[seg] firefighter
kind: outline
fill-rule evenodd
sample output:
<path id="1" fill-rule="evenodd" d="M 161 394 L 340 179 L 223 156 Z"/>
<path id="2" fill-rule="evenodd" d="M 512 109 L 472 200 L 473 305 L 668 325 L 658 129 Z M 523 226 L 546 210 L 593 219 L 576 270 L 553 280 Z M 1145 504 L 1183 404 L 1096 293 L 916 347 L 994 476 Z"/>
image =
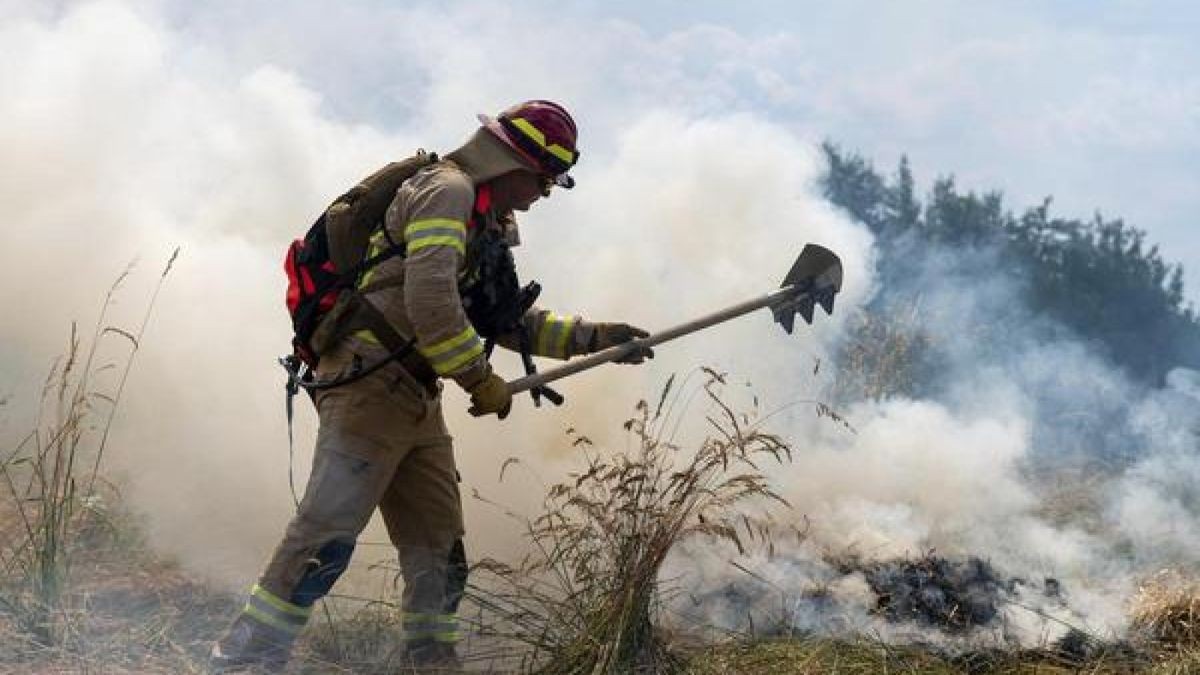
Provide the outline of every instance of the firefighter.
<path id="1" fill-rule="evenodd" d="M 370 241 L 371 252 L 399 244 L 405 253 L 382 262 L 362 275 L 357 290 L 382 314 L 396 333 L 415 341 L 416 349 L 361 379 L 314 393 L 319 425 L 311 474 L 297 512 L 230 630 L 213 646 L 211 664 L 218 673 L 248 667 L 277 670 L 286 665 L 293 643 L 309 619 L 315 602 L 326 595 L 349 563 L 357 538 L 378 506 L 397 553 L 404 584 L 401 606 L 407 656 L 416 667 L 456 667 L 457 610 L 466 582 L 463 517 L 452 445 L 441 409 L 442 380 L 451 380 L 471 395 L 470 414 L 507 416 L 512 402 L 507 384 L 487 363 L 484 339 L 463 300 L 497 282 L 477 259 L 486 255 L 482 242 L 500 240 L 511 246 L 519 243 L 513 211 L 524 211 L 556 187 L 571 188 L 575 182 L 568 172 L 578 159 L 576 124 L 563 106 L 537 99 L 513 106 L 494 118 L 480 115 L 481 126 L 464 145 L 405 180 L 387 209 L 383 227 Z M 515 331 L 493 337 L 503 346 L 526 345 L 533 355 L 562 359 L 599 350 L 648 334 L 624 323 L 595 323 L 533 307 L 519 315 Z M 390 353 L 377 331 L 363 327 L 323 348 L 316 380 L 332 380 Z M 623 361 L 638 364 L 653 353 L 648 349 L 633 352 Z"/>

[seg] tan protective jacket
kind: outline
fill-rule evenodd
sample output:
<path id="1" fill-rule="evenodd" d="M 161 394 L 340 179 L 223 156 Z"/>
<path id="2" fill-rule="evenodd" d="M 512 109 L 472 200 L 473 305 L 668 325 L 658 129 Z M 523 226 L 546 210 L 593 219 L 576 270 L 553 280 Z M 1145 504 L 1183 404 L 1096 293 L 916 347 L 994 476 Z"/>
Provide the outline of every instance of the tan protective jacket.
<path id="1" fill-rule="evenodd" d="M 526 168 L 503 143 L 481 128 L 464 146 L 417 173 L 402 185 L 386 213 L 385 228 L 372 239 L 369 256 L 385 250 L 390 241 L 405 245 L 405 256 L 388 259 L 364 275 L 360 283 L 368 298 L 403 336 L 417 338 L 417 349 L 439 376 L 455 379 L 463 388 L 470 388 L 488 374 L 483 341 L 469 322 L 461 301 L 459 283 L 468 267 L 467 255 L 469 240 L 480 232 L 473 222 L 477 187 L 509 171 Z M 534 355 L 564 359 L 587 351 L 595 327 L 577 316 L 561 316 L 534 306 L 522 317 Z M 497 213 L 493 210 L 483 214 L 483 227 L 500 230 L 514 246 L 519 240 L 512 212 Z M 360 350 L 381 354 L 386 352 L 370 331 L 360 331 L 352 337 Z M 510 349 L 517 344 L 516 336 L 504 336 L 497 341 Z"/>

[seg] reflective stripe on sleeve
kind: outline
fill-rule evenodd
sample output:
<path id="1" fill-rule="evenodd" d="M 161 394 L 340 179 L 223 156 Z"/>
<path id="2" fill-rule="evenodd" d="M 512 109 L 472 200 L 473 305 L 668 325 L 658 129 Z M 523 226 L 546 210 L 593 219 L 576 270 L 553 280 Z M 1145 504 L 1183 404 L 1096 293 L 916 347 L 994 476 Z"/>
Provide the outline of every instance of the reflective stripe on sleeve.
<path id="1" fill-rule="evenodd" d="M 473 327 L 468 325 L 461 333 L 444 341 L 425 347 L 418 346 L 418 350 L 426 359 L 437 374 L 443 375 L 451 374 L 470 362 L 483 353 L 484 345 Z"/>
<path id="2" fill-rule="evenodd" d="M 565 317 L 553 314 L 547 314 L 537 329 L 535 339 L 535 350 L 537 354 L 544 356 L 564 359 L 569 356 L 567 347 L 577 321 L 577 317 Z"/>
<path id="3" fill-rule="evenodd" d="M 404 229 L 404 238 L 407 245 L 406 254 L 410 255 L 416 251 L 433 246 L 445 246 L 453 248 L 461 254 L 465 255 L 466 228 L 464 222 L 451 219 L 438 218 L 411 221 Z"/>
<path id="4" fill-rule="evenodd" d="M 306 624 L 311 612 L 311 608 L 303 608 L 283 600 L 274 595 L 259 585 L 255 585 L 243 609 L 243 613 L 256 621 L 291 634 L 298 634 Z"/>

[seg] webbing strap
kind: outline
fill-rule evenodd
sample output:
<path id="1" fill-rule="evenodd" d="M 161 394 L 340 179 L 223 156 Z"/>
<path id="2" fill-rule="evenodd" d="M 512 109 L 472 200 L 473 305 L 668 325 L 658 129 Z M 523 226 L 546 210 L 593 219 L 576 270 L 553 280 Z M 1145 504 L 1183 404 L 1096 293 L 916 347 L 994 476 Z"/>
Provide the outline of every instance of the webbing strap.
<path id="1" fill-rule="evenodd" d="M 288 447 L 288 481 L 295 508 L 300 506 L 295 484 L 294 465 L 294 435 L 293 431 L 294 409 L 294 398 L 300 387 L 301 375 L 293 372 L 293 368 L 298 368 L 299 359 L 294 355 L 280 360 L 289 374 L 288 380 L 285 384 L 285 404 L 287 423 Z"/>

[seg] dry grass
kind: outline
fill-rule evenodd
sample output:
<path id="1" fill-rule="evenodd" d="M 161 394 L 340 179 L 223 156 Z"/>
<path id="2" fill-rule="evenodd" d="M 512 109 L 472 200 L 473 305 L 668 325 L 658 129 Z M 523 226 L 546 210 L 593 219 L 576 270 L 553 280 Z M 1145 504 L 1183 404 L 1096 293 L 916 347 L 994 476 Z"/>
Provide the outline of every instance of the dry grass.
<path id="1" fill-rule="evenodd" d="M 237 606 L 237 598 L 216 591 L 196 581 L 177 566 L 154 558 L 115 537 L 106 547 L 77 552 L 60 609 L 63 632 L 54 644 L 39 643 L 12 621 L 0 619 L 0 672 L 47 673 L 204 673 L 211 640 L 225 625 Z"/>
<path id="2" fill-rule="evenodd" d="M 631 437 L 633 450 L 614 454 L 593 452 L 591 440 L 576 434 L 573 442 L 587 457 L 586 469 L 550 489 L 543 515 L 526 524 L 532 552 L 514 565 L 489 560 L 478 564 L 471 598 L 485 610 L 481 632 L 528 648 L 517 667 L 537 673 L 652 673 L 677 671 L 682 663 L 671 651 L 656 618 L 661 611 L 660 572 L 667 555 L 680 541 L 698 536 L 727 541 L 740 551 L 752 543 L 770 545 L 767 503 L 783 503 L 760 471 L 759 462 L 779 463 L 790 460 L 790 449 L 780 438 L 755 428 L 749 415 L 736 413 L 720 398 L 721 375 L 708 370 L 709 379 L 703 388 L 715 413 L 707 419 L 713 432 L 694 453 L 685 452 L 665 436 L 671 413 L 663 407 L 672 389 L 669 381 L 655 407 L 639 402 L 636 416 L 624 424 Z"/>
<path id="3" fill-rule="evenodd" d="M 478 564 L 471 591 L 473 635 L 467 645 L 467 668 L 474 672 L 767 674 L 866 673 L 1089 673 L 1097 675 L 1140 672 L 1169 675 L 1200 672 L 1200 583 L 1179 573 L 1162 573 L 1144 585 L 1130 616 L 1136 633 L 1147 640 L 1136 650 L 1117 644 L 1076 657 L 1055 649 L 981 652 L 950 657 L 930 647 L 889 645 L 869 638 L 821 639 L 797 636 L 784 640 L 735 639 L 721 644 L 687 644 L 685 635 L 667 633 L 664 601 L 674 589 L 660 577 L 665 558 L 680 542 L 694 537 L 728 543 L 730 551 L 772 546 L 769 507 L 782 503 L 764 476 L 765 467 L 790 460 L 790 449 L 781 439 L 762 430 L 757 411 L 738 413 L 721 398 L 722 375 L 706 370 L 711 433 L 698 449 L 682 449 L 673 442 L 678 394 L 669 382 L 655 406 L 642 402 L 627 424 L 631 451 L 600 452 L 587 437 L 572 432 L 571 441 L 586 458 L 585 468 L 549 490 L 543 515 L 526 523 L 531 553 L 511 565 L 489 560 Z M 47 378 L 34 431 L 0 460 L 0 673 L 203 673 L 210 645 L 237 609 L 239 598 L 209 589 L 171 563 L 153 558 L 137 535 L 136 520 L 120 508 L 120 496 L 98 478 L 109 430 L 146 322 L 134 334 L 105 325 L 103 312 L 89 341 L 72 332 L 67 354 Z M 325 607 L 306 635 L 289 673 L 408 673 L 399 654 L 401 632 L 395 607 L 380 600 Z M 913 364 L 908 333 L 888 328 L 879 354 L 859 354 L 866 392 L 887 395 L 886 381 L 900 381 Z M 97 365 L 95 347 L 105 337 L 133 346 L 124 362 Z M 1063 517 L 1092 508 L 1083 493 L 1064 496 Z M 119 383 L 104 392 L 93 386 L 96 371 L 116 368 Z M 818 414 L 844 424 L 831 410 L 818 404 Z M 867 324 L 866 333 L 887 327 Z"/>
<path id="4" fill-rule="evenodd" d="M 691 675 L 724 675 L 734 673 L 749 675 L 811 675 L 837 673 L 872 675 L 880 673 L 910 673 L 949 674 L 961 671 L 931 654 L 918 649 L 888 646 L 881 643 L 824 640 L 788 639 L 728 644 L 707 650 L 693 657 L 685 672 Z"/>
<path id="5" fill-rule="evenodd" d="M 84 341 L 73 322 L 65 355 L 51 367 L 42 389 L 37 415 L 27 435 L 0 458 L 0 598 L 0 615 L 35 648 L 56 648 L 68 643 L 78 631 L 72 620 L 82 612 L 68 602 L 79 597 L 68 587 L 73 559 L 89 534 L 104 523 L 103 500 L 105 485 L 98 483 L 99 467 L 132 364 L 161 286 L 176 259 L 173 254 L 162 272 L 139 329 L 134 333 L 106 324 L 115 295 L 131 270 L 126 269 L 109 288 L 92 333 Z M 101 364 L 102 356 L 112 339 L 131 345 L 122 360 Z M 104 370 L 118 373 L 116 385 L 104 389 L 95 384 Z"/>
<path id="6" fill-rule="evenodd" d="M 982 651 L 949 656 L 919 645 L 891 645 L 865 637 L 840 639 L 794 639 L 736 643 L 712 647 L 694 655 L 685 672 L 694 675 L 738 674 L 743 675 L 811 675 L 822 674 L 875 675 L 881 673 L 950 675 L 1123 675 L 1133 673 L 1195 674 L 1200 663 L 1200 651 L 1182 655 L 1159 654 L 1155 656 L 1115 647 L 1082 660 L 1073 658 L 1054 649 L 1038 649 L 1018 651 Z"/>
<path id="7" fill-rule="evenodd" d="M 910 306 L 885 313 L 862 310 L 854 314 L 849 321 L 846 340 L 838 355 L 838 377 L 834 399 L 840 401 L 879 400 L 895 396 L 912 395 L 920 378 L 920 370 L 930 344 L 930 337 L 921 327 L 922 320 L 915 300 Z"/>
<path id="8" fill-rule="evenodd" d="M 1158 647 L 1186 652 L 1190 650 L 1194 655 L 1200 651 L 1200 582 L 1174 570 L 1165 570 L 1142 585 L 1135 600 L 1132 615 L 1132 628 Z"/>

